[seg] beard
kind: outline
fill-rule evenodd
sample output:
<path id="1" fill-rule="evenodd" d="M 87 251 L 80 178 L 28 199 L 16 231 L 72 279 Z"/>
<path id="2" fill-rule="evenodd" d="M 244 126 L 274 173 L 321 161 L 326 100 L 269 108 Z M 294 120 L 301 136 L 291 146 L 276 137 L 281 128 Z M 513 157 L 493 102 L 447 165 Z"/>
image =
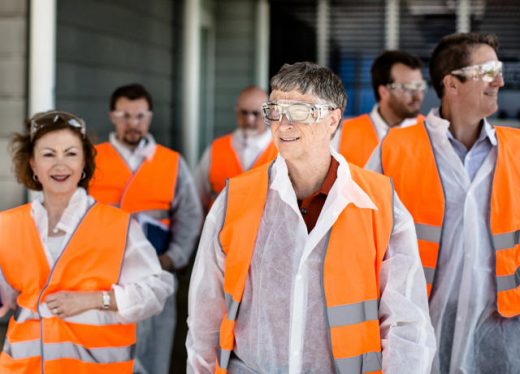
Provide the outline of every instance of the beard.
<path id="1" fill-rule="evenodd" d="M 132 129 L 125 132 L 123 137 L 123 141 L 127 144 L 131 146 L 137 146 L 144 137 L 142 133 L 142 132 L 135 130 Z"/>
<path id="2" fill-rule="evenodd" d="M 396 115 L 401 118 L 409 118 L 416 117 L 420 113 L 420 109 L 421 101 L 417 100 L 409 102 L 409 104 L 405 105 L 393 99 L 389 101 L 389 106 Z"/>

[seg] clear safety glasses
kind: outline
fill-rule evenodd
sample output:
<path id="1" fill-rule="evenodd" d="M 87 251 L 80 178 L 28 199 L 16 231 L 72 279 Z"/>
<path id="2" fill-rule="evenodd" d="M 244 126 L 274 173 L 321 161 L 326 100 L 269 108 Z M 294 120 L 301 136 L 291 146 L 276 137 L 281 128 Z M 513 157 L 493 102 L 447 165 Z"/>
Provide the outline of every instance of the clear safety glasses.
<path id="1" fill-rule="evenodd" d="M 469 66 L 459 69 L 451 71 L 451 74 L 457 76 L 461 76 L 475 80 L 480 80 L 484 82 L 493 82 L 498 76 L 502 76 L 503 72 L 503 63 L 499 61 L 492 60 L 481 64 Z"/>
<path id="2" fill-rule="evenodd" d="M 405 93 L 412 94 L 418 92 L 423 92 L 425 91 L 427 87 L 427 83 L 423 80 L 419 81 L 417 81 L 406 83 L 390 83 L 385 86 L 391 90 L 393 90 L 400 91 Z"/>
<path id="3" fill-rule="evenodd" d="M 284 114 L 290 123 L 299 122 L 297 123 L 311 124 L 319 122 L 323 118 L 331 111 L 335 110 L 335 107 L 325 104 L 316 104 L 312 105 L 304 102 L 297 102 L 285 104 L 282 104 L 274 102 L 267 102 L 262 105 L 262 111 L 264 118 L 264 120 L 267 125 L 271 125 L 271 121 L 281 121 Z"/>
<path id="4" fill-rule="evenodd" d="M 127 112 L 123 111 L 112 111 L 112 115 L 116 121 L 127 123 L 133 121 L 137 121 L 135 122 L 141 123 L 148 120 L 152 117 L 153 114 L 154 113 L 150 111 L 140 112 L 133 115 Z"/>
<path id="5" fill-rule="evenodd" d="M 45 112 L 39 113 L 33 116 L 30 121 L 30 131 L 29 133 L 31 141 L 32 141 L 37 133 L 44 128 L 48 126 L 51 126 L 60 122 L 65 123 L 69 126 L 78 129 L 82 136 L 85 137 L 86 135 L 86 127 L 85 123 L 82 119 L 71 113 L 66 112 L 62 111 L 49 111 Z"/>

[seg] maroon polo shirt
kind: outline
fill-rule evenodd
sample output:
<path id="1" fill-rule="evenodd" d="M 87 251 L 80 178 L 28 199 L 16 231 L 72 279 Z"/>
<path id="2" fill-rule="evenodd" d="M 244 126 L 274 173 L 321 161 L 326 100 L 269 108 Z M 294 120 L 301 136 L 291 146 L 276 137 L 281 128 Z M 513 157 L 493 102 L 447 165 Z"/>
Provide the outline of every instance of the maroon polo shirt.
<path id="1" fill-rule="evenodd" d="M 302 200 L 298 200 L 298 205 L 303 218 L 309 232 L 314 228 L 327 197 L 327 196 L 335 181 L 337 176 L 337 171 L 339 163 L 335 158 L 331 157 L 331 162 L 328 171 L 321 188 L 310 196 Z"/>

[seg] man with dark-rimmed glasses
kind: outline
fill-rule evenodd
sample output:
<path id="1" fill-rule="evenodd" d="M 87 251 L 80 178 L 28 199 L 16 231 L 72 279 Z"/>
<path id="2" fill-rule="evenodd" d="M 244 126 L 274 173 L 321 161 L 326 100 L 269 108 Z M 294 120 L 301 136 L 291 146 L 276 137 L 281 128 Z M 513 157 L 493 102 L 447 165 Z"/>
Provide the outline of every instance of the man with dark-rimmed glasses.
<path id="1" fill-rule="evenodd" d="M 428 286 L 431 319 L 436 331 L 438 349 L 432 373 L 520 373 L 520 244 L 520 133 L 518 129 L 492 126 L 486 118 L 498 110 L 497 96 L 504 84 L 502 65 L 497 56 L 498 42 L 495 35 L 480 33 L 464 33 L 445 36 L 434 49 L 430 62 L 431 80 L 441 102 L 441 106 L 430 111 L 423 124 L 412 128 L 392 130 L 369 162 L 368 168 L 381 171 L 393 179 L 397 193 L 414 218 L 419 244 L 419 249 Z"/>
<path id="2" fill-rule="evenodd" d="M 109 135 L 109 142 L 97 145 L 96 170 L 90 189 L 91 195 L 100 202 L 116 206 L 131 213 L 141 225 L 147 238 L 155 248 L 162 269 L 173 272 L 187 265 L 199 234 L 202 217 L 202 211 L 188 167 L 179 153 L 156 143 L 155 139 L 149 132 L 152 119 L 153 102 L 151 96 L 141 84 L 129 84 L 116 89 L 111 96 L 109 117 L 116 130 Z M 167 374 L 169 370 L 171 353 L 176 321 L 175 293 L 166 300 L 163 311 L 158 315 L 138 323 L 137 330 L 136 365 L 133 373 L 146 374 Z"/>

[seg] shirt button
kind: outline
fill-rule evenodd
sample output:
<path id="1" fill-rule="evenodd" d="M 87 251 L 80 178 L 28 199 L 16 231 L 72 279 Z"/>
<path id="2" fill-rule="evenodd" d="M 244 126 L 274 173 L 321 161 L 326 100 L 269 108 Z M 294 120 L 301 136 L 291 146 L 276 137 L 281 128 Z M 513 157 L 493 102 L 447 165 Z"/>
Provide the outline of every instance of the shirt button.
<path id="1" fill-rule="evenodd" d="M 300 210 L 302 214 L 303 215 L 307 214 L 307 209 L 303 208 L 300 209 Z"/>

